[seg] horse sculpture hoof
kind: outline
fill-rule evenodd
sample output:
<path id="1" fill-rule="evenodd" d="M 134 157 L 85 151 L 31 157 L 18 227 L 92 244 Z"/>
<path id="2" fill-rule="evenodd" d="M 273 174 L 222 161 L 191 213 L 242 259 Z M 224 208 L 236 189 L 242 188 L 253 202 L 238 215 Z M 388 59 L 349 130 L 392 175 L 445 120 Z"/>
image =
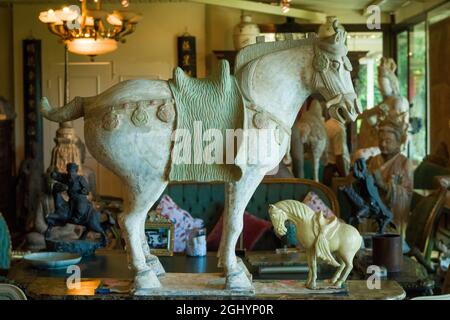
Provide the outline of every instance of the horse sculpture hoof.
<path id="1" fill-rule="evenodd" d="M 241 270 L 229 274 L 226 276 L 226 280 L 225 289 L 228 290 L 236 291 L 253 290 L 252 282 L 249 279 L 243 269 L 239 269 Z"/>
<path id="2" fill-rule="evenodd" d="M 309 282 L 307 283 L 306 284 L 306 288 L 313 290 L 317 289 L 317 286 L 315 282 Z"/>
<path id="3" fill-rule="evenodd" d="M 135 277 L 134 282 L 134 294 L 137 295 L 145 295 L 147 291 L 156 289 L 161 287 L 162 286 L 155 273 L 153 270 L 147 270 L 139 272 Z"/>
<path id="4" fill-rule="evenodd" d="M 166 273 L 164 268 L 158 258 L 154 257 L 156 258 L 152 258 L 146 261 L 147 266 L 155 273 L 157 277 L 164 276 L 165 274 Z"/>

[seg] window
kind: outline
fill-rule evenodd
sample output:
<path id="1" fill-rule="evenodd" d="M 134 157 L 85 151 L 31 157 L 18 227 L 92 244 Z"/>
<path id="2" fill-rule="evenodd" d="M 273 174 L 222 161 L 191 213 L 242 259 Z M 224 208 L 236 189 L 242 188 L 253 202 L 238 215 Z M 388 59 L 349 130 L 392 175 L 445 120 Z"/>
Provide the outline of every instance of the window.
<path id="1" fill-rule="evenodd" d="M 408 50 L 409 64 L 408 91 L 407 97 L 411 105 L 410 114 L 411 122 L 415 133 L 411 135 L 411 141 L 409 145 L 409 157 L 413 160 L 420 162 L 427 155 L 427 119 L 428 115 L 427 108 L 427 79 L 426 64 L 427 60 L 426 55 L 426 23 L 422 22 L 414 26 L 409 33 L 409 52 Z"/>
<path id="2" fill-rule="evenodd" d="M 399 81 L 401 95 L 407 98 L 410 104 L 410 129 L 411 133 L 407 152 L 410 159 L 416 164 L 422 161 L 428 151 L 428 134 L 427 71 L 427 26 L 425 20 L 423 22 L 416 24 L 397 34 L 396 38 L 397 42 L 397 55 L 396 59 L 397 65 L 397 73 Z"/>
<path id="3" fill-rule="evenodd" d="M 382 97 L 378 87 L 378 62 L 382 55 L 383 45 L 383 38 L 381 32 L 349 32 L 347 44 L 349 51 L 355 51 L 364 52 L 365 56 L 359 60 L 360 65 L 358 75 L 358 82 L 355 86 L 356 92 L 360 100 L 363 110 L 370 109 L 372 108 L 382 101 Z"/>
<path id="4" fill-rule="evenodd" d="M 397 65 L 397 74 L 399 81 L 400 90 L 400 94 L 405 97 L 408 97 L 408 38 L 408 34 L 407 30 L 397 34 L 397 55 L 396 59 Z"/>

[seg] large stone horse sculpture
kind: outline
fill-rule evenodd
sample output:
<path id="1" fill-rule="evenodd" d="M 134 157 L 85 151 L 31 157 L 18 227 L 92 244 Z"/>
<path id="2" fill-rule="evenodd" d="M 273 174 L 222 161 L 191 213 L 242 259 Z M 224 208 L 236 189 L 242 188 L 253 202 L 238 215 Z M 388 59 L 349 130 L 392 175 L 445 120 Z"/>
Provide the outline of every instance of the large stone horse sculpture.
<path id="1" fill-rule="evenodd" d="M 150 252 L 144 233 L 144 224 L 148 212 L 171 180 L 224 181 L 226 190 L 224 228 L 219 251 L 219 264 L 224 267 L 227 289 L 240 290 L 251 288 L 251 281 L 238 263 L 235 254 L 235 245 L 243 227 L 243 211 L 265 174 L 277 166 L 285 154 L 290 142 L 290 130 L 302 104 L 308 96 L 315 94 L 325 100 L 331 115 L 339 119 L 354 120 L 359 112 L 350 76 L 351 64 L 346 55 L 345 32 L 336 28 L 335 33 L 323 39 L 312 33 L 307 39 L 255 44 L 240 50 L 236 60 L 235 77 L 230 76 L 228 64 L 222 61 L 221 76 L 208 79 L 191 79 L 184 75 L 182 69 L 176 69 L 174 79 L 168 81 L 150 80 L 132 80 L 119 83 L 98 96 L 77 98 L 61 108 L 53 109 L 46 99 L 42 99 L 42 113 L 48 119 L 59 123 L 84 117 L 86 144 L 91 154 L 102 164 L 119 176 L 127 188 L 129 197 L 119 221 L 126 244 L 130 264 L 135 270 L 134 288 L 137 292 L 162 286 L 157 276 L 165 272 L 157 258 Z M 272 148 L 270 161 L 232 163 L 228 165 L 196 163 L 176 162 L 176 148 L 182 129 L 195 127 L 201 121 L 200 126 L 207 122 L 210 128 L 229 129 L 241 129 L 244 134 L 251 130 L 270 129 L 274 132 L 265 139 L 258 140 L 258 148 Z M 237 147 L 233 145 L 224 151 L 237 150 L 234 159 L 246 159 L 242 145 Z"/>

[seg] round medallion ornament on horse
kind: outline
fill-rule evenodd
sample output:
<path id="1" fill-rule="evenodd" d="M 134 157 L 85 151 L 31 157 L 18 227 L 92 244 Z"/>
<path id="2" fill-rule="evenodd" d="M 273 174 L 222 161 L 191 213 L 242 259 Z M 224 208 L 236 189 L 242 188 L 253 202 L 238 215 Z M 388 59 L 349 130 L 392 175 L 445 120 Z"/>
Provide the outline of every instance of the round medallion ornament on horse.
<path id="1" fill-rule="evenodd" d="M 245 208 L 264 175 L 278 165 L 290 146 L 290 130 L 304 101 L 313 94 L 323 101 L 337 121 L 355 120 L 359 111 L 346 56 L 345 33 L 341 28 L 333 27 L 334 33 L 322 37 L 312 34 L 306 39 L 252 44 L 239 51 L 235 65 L 235 76 L 230 75 L 229 66 L 225 60 L 220 62 L 219 74 L 203 79 L 188 78 L 179 67 L 171 80 L 131 80 L 121 82 L 97 96 L 76 99 L 61 108 L 52 108 L 45 97 L 42 101 L 42 114 L 51 121 L 62 122 L 84 117 L 85 144 L 95 159 L 120 177 L 128 193 L 128 200 L 118 221 L 125 241 L 130 265 L 135 271 L 134 288 L 136 294 L 161 287 L 158 277 L 159 272 L 150 261 L 157 261 L 145 240 L 144 225 L 147 213 L 171 181 L 225 182 L 225 207 L 223 231 L 219 251 L 219 265 L 224 268 L 226 290 L 249 290 L 253 282 L 235 256 L 235 246 L 243 227 L 243 216 Z M 160 101 L 160 103 L 142 105 L 140 112 L 145 112 L 145 122 L 139 121 L 137 128 L 133 108 L 114 108 L 115 117 L 120 119 L 119 125 L 105 128 L 103 118 L 115 106 L 139 104 L 140 101 Z M 174 101 L 174 117 L 161 117 L 160 106 Z M 239 133 L 241 137 L 254 137 L 254 133 L 259 136 L 254 144 L 245 139 L 234 139 Z M 329 60 L 329 64 L 314 63 L 318 55 Z M 270 151 L 254 159 L 259 150 Z M 183 152 L 176 152 L 180 145 Z"/>

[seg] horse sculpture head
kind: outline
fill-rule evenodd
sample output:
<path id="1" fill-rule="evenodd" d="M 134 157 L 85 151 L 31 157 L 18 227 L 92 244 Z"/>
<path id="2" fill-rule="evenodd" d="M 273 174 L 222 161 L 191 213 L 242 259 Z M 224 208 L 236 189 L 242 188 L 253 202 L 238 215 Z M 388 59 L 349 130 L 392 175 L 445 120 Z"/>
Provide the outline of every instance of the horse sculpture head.
<path id="1" fill-rule="evenodd" d="M 270 204 L 269 207 L 269 215 L 273 224 L 275 233 L 280 237 L 286 235 L 287 231 L 287 229 L 285 225 L 285 223 L 287 219 L 286 213 L 281 209 L 276 206 L 277 205 Z"/>
<path id="2" fill-rule="evenodd" d="M 347 34 L 336 22 L 333 26 L 335 33 L 324 37 L 319 37 L 315 43 L 314 50 L 313 66 L 314 72 L 312 79 L 312 88 L 313 94 L 325 100 L 330 116 L 343 123 L 347 122 L 354 121 L 361 112 L 359 101 L 355 92 L 351 78 L 352 65 L 347 56 L 348 51 L 345 43 Z"/>

